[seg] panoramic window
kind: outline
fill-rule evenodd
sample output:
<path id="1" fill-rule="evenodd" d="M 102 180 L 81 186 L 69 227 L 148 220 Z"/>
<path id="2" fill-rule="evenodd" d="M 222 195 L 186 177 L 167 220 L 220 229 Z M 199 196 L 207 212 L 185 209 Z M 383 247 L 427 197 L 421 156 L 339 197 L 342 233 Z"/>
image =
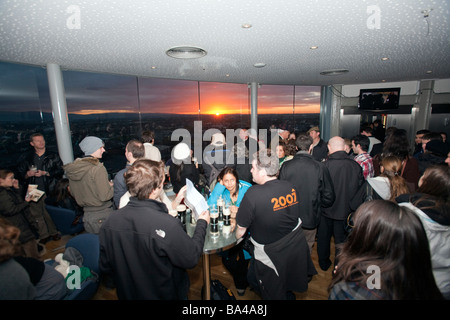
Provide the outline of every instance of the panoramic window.
<path id="1" fill-rule="evenodd" d="M 81 154 L 77 144 L 87 135 L 97 136 L 105 141 L 107 151 L 102 160 L 111 176 L 124 167 L 126 162 L 124 151 L 126 143 L 132 139 L 139 139 L 143 131 L 152 129 L 155 133 L 155 144 L 160 150 L 164 160 L 170 159 L 170 150 L 179 141 L 173 141 L 172 133 L 177 129 L 185 129 L 193 135 L 195 123 L 201 123 L 202 134 L 206 129 L 215 128 L 223 132 L 227 129 L 250 128 L 250 90 L 247 84 L 240 84 L 145 78 L 130 76 L 71 71 L 63 71 L 63 76 L 71 136 L 75 158 Z M 1 167 L 13 167 L 19 155 L 29 148 L 29 135 L 34 132 L 43 132 L 49 149 L 57 151 L 56 137 L 54 127 L 46 72 L 45 68 L 0 62 L 0 110 L 1 114 L 0 125 L 1 136 L 0 151 L 5 156 L 1 158 Z M 262 85 L 258 90 L 258 125 L 259 129 L 281 128 L 296 132 L 305 131 L 311 126 L 319 124 L 320 102 L 320 87 Z"/>

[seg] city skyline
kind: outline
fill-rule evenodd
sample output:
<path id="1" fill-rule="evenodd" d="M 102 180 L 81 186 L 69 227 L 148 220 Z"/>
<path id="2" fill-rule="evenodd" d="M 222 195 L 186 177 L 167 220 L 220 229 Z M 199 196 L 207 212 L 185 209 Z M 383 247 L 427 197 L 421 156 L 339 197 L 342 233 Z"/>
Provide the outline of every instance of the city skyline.
<path id="1" fill-rule="evenodd" d="M 159 79 L 155 78 L 140 78 L 132 76 L 92 73 L 77 71 L 63 71 L 63 76 L 68 114 L 95 114 L 108 112 L 127 113 L 137 113 L 210 114 L 250 114 L 249 92 L 247 84 L 200 82 L 188 80 Z M 46 72 L 44 68 L 0 62 L 0 111 L 20 111 L 25 112 L 32 111 L 51 112 L 51 106 Z M 258 114 L 290 114 L 320 113 L 320 87 L 308 86 L 290 86 L 260 85 L 258 89 Z"/>

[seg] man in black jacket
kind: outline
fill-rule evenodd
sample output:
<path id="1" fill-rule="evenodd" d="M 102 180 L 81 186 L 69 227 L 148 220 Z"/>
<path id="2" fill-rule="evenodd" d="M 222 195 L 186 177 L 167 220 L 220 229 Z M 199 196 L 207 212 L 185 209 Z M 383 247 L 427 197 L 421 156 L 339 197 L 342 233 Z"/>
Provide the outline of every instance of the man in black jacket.
<path id="1" fill-rule="evenodd" d="M 30 136 L 30 144 L 33 148 L 19 158 L 17 167 L 18 177 L 24 189 L 27 190 L 28 184 L 34 184 L 38 185 L 38 189 L 44 191 L 48 196 L 56 185 L 57 181 L 61 179 L 64 173 L 63 164 L 58 154 L 47 150 L 46 147 L 46 143 L 44 137 L 41 133 L 35 133 Z"/>
<path id="2" fill-rule="evenodd" d="M 102 225 L 99 232 L 100 246 L 100 269 L 104 273 L 112 276 L 116 285 L 118 298 L 130 300 L 187 300 L 189 285 L 189 278 L 185 269 L 195 267 L 202 255 L 207 226 L 209 222 L 209 212 L 205 211 L 200 215 L 192 238 L 184 231 L 180 220 L 170 215 L 165 204 L 157 200 L 163 187 L 164 179 L 164 163 L 144 159 L 135 161 L 125 174 L 125 180 L 131 196 L 130 201 L 126 206 L 112 214 Z"/>
<path id="3" fill-rule="evenodd" d="M 21 156 L 18 161 L 17 171 L 19 180 L 23 189 L 24 194 L 28 189 L 28 184 L 36 184 L 38 189 L 45 192 L 45 195 L 37 202 L 30 201 L 30 208 L 31 212 L 38 222 L 39 227 L 38 232 L 41 243 L 45 243 L 51 240 L 59 240 L 61 237 L 53 221 L 45 208 L 45 199 L 54 189 L 58 180 L 62 178 L 64 173 L 63 164 L 58 154 L 47 150 L 44 136 L 40 133 L 35 133 L 30 136 L 30 145 L 34 148 Z"/>
<path id="4" fill-rule="evenodd" d="M 297 190 L 300 204 L 298 207 L 303 229 L 307 240 L 310 252 L 314 244 L 318 225 L 319 225 L 321 214 L 320 207 L 329 207 L 335 202 L 335 196 L 333 184 L 328 170 L 323 163 L 316 161 L 311 155 L 313 139 L 308 134 L 300 134 L 296 140 L 296 144 L 299 150 L 292 160 L 285 162 L 280 171 L 279 179 L 289 181 L 294 184 Z"/>
<path id="5" fill-rule="evenodd" d="M 329 171 L 333 184 L 336 198 L 332 206 L 327 208 L 322 208 L 322 214 L 320 223 L 318 228 L 317 245 L 319 264 L 322 270 L 326 271 L 331 266 L 330 255 L 330 245 L 331 237 L 334 236 L 335 245 L 339 244 L 345 241 L 346 235 L 344 227 L 347 218 L 351 210 L 350 203 L 354 196 L 360 188 L 364 181 L 364 178 L 361 166 L 355 161 L 349 157 L 345 151 L 345 140 L 337 136 L 330 139 L 328 143 L 329 155 L 328 159 L 325 164 Z"/>

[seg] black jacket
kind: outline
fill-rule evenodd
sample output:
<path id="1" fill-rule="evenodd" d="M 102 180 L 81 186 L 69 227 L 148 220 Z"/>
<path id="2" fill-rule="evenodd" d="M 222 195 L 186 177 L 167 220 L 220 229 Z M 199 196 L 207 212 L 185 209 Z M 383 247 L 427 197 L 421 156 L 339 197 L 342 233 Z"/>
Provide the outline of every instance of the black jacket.
<path id="1" fill-rule="evenodd" d="M 20 232 L 19 241 L 23 244 L 33 239 L 37 238 L 37 232 L 38 228 L 36 220 L 32 215 L 30 211 L 29 203 L 24 200 L 19 189 L 0 187 L 0 216 L 22 231 Z"/>
<path id="2" fill-rule="evenodd" d="M 176 300 L 186 298 L 189 286 L 189 279 L 185 269 L 196 267 L 203 250 L 207 224 L 205 220 L 199 219 L 192 238 L 184 231 L 180 220 L 168 214 L 167 208 L 164 203 L 152 200 L 140 200 L 131 196 L 129 204 L 111 215 L 103 224 L 99 232 L 100 246 L 100 268 L 102 272 L 113 275 L 117 289 L 118 299 L 143 300 Z"/>
<path id="3" fill-rule="evenodd" d="M 320 139 L 319 143 L 315 146 L 314 146 L 312 151 L 312 155 L 314 159 L 320 162 L 322 162 L 326 160 L 328 156 L 328 147 L 326 142 L 322 139 Z"/>
<path id="4" fill-rule="evenodd" d="M 302 227 L 308 229 L 313 229 L 317 227 L 320 221 L 321 207 L 329 207 L 335 202 L 335 194 L 332 180 L 329 172 L 323 163 L 316 161 L 309 153 L 300 151 L 295 155 L 293 159 L 284 163 L 281 168 L 279 176 L 279 180 L 287 180 L 294 184 L 298 194 L 299 204 L 299 215 L 302 221 Z"/>
<path id="5" fill-rule="evenodd" d="M 58 154 L 46 150 L 43 156 L 42 168 L 41 170 L 49 172 L 49 176 L 43 176 L 45 188 L 45 191 L 48 196 L 54 188 L 58 180 L 62 178 L 64 173 L 63 164 Z M 34 148 L 20 157 L 18 161 L 17 171 L 19 180 L 24 187 L 25 192 L 27 190 L 28 184 L 35 184 L 35 177 L 25 178 L 26 173 L 29 169 L 30 165 L 33 164 L 33 161 L 35 154 Z"/>
<path id="6" fill-rule="evenodd" d="M 358 191 L 364 182 L 364 178 L 361 166 L 354 160 L 348 157 L 345 151 L 338 151 L 329 155 L 328 159 L 325 163 L 325 165 L 328 169 L 333 182 L 336 199 L 332 206 L 327 208 L 322 208 L 322 214 L 326 217 L 337 220 L 343 220 L 347 219 L 348 215 L 352 210 L 350 205 L 351 201 Z"/>

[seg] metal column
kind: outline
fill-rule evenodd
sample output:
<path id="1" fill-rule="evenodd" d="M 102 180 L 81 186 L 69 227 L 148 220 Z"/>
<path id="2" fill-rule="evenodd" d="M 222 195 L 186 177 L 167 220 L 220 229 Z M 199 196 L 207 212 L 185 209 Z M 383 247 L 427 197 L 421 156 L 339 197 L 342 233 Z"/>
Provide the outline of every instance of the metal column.
<path id="1" fill-rule="evenodd" d="M 257 106 L 258 88 L 258 84 L 254 82 L 253 81 L 250 85 L 251 93 L 250 91 L 251 97 L 251 128 L 255 130 L 255 132 L 258 132 L 258 115 Z"/>
<path id="2" fill-rule="evenodd" d="M 55 64 L 47 64 L 47 72 L 49 87 L 52 108 L 58 149 L 61 160 L 65 164 L 72 162 L 74 160 L 70 130 L 65 95 L 62 73 L 59 65 Z"/>

